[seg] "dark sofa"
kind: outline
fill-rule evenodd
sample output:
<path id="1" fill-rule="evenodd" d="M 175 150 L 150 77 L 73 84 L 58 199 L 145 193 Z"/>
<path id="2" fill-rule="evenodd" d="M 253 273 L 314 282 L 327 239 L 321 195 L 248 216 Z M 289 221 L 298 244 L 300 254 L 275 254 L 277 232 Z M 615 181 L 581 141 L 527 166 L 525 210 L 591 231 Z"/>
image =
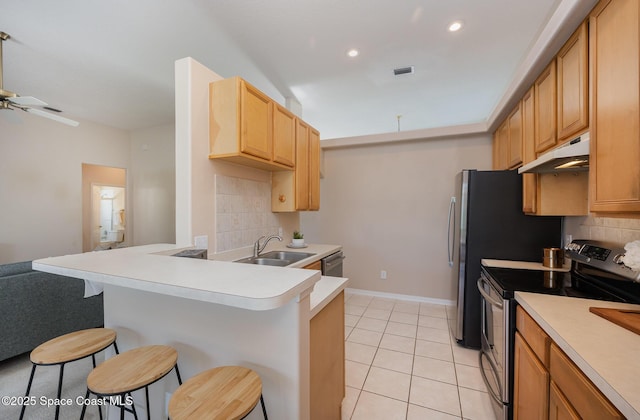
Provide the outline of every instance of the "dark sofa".
<path id="1" fill-rule="evenodd" d="M 29 261 L 0 265 L 0 361 L 30 351 L 42 343 L 57 336 L 77 330 L 102 326 L 104 322 L 103 295 L 84 298 L 84 280 L 31 270 L 33 265 Z"/>

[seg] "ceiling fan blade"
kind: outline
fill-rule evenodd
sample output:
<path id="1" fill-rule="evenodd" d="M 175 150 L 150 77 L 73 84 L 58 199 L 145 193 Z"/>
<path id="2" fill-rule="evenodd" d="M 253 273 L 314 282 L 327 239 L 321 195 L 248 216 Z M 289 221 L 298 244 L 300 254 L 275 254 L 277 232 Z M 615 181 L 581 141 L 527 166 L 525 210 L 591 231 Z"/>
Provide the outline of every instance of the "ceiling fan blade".
<path id="1" fill-rule="evenodd" d="M 55 121 L 69 125 L 75 127 L 79 126 L 79 122 L 54 114 L 43 111 L 38 109 L 30 108 L 24 108 L 25 111 L 40 116 L 51 119 Z"/>
<path id="2" fill-rule="evenodd" d="M 15 104 L 23 106 L 45 106 L 48 104 L 34 97 L 28 96 L 18 96 L 14 97 L 8 98 L 9 101 Z"/>

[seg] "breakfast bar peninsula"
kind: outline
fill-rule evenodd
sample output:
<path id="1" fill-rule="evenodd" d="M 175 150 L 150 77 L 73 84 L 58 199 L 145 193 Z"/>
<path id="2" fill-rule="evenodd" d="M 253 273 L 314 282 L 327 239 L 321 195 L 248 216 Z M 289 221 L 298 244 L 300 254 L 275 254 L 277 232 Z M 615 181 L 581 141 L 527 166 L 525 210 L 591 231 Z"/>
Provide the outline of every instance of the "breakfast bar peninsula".
<path id="1" fill-rule="evenodd" d="M 221 261 L 173 257 L 182 248 L 169 244 L 156 244 L 42 259 L 33 262 L 33 269 L 85 279 L 89 285 L 104 288 L 105 327 L 116 329 L 118 345 L 121 351 L 152 344 L 168 344 L 178 350 L 178 363 L 183 379 L 187 379 L 202 371 L 221 365 L 240 365 L 254 369 L 262 379 L 264 397 L 270 418 L 297 420 L 310 419 L 310 320 L 326 305 L 342 294 L 347 279 L 324 277 L 316 270 L 261 266 Z M 178 385 L 174 375 L 169 375 L 151 387 L 151 418 L 166 418 L 165 407 L 167 400 Z M 137 407 L 144 411 L 144 398 L 134 396 Z M 260 410 L 255 410 L 247 419 L 261 418 Z M 318 292 L 311 296 L 315 285 Z"/>

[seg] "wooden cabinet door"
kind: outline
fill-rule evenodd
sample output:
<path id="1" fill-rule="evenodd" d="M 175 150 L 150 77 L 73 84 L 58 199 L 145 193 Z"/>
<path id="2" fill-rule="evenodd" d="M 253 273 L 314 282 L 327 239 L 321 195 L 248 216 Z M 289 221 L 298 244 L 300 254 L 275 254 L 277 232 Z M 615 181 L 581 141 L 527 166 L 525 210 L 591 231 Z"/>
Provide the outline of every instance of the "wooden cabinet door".
<path id="1" fill-rule="evenodd" d="M 521 106 L 519 102 L 508 118 L 508 168 L 511 169 L 516 168 L 521 165 L 523 160 L 522 151 L 523 147 L 522 136 L 522 121 Z"/>
<path id="2" fill-rule="evenodd" d="M 565 354 L 555 343 L 552 343 L 550 350 L 550 359 L 549 370 L 553 380 L 574 409 L 582 418 L 591 418 L 601 420 L 622 420 L 624 417 L 612 404 Z"/>
<path id="3" fill-rule="evenodd" d="M 307 210 L 309 206 L 309 147 L 310 127 L 302 121 L 297 120 L 296 135 L 296 163 L 295 180 L 296 210 Z"/>
<path id="4" fill-rule="evenodd" d="M 319 210 L 320 206 L 320 135 L 318 131 L 310 127 L 309 140 L 309 168 L 308 166 L 309 174 L 309 210 Z"/>
<path id="5" fill-rule="evenodd" d="M 524 96 L 521 102 L 522 104 L 522 131 L 523 163 L 525 164 L 535 160 L 536 156 L 535 150 L 534 101 L 534 93 L 532 87 Z M 536 214 L 537 210 L 537 174 L 522 174 L 523 184 L 523 212 L 529 214 Z"/>
<path id="6" fill-rule="evenodd" d="M 549 408 L 549 374 L 545 367 L 538 359 L 535 354 L 526 343 L 518 331 L 515 336 L 514 357 L 514 419 L 519 420 L 527 419 L 538 420 L 542 420 L 548 418 Z"/>
<path id="7" fill-rule="evenodd" d="M 591 115 L 590 194 L 590 212 L 640 212 L 640 47 L 639 43 L 640 31 L 640 3 L 636 0 L 601 1 L 590 15 L 589 42 L 591 85 Z"/>
<path id="8" fill-rule="evenodd" d="M 294 115 L 286 109 L 278 104 L 274 103 L 273 116 L 273 161 L 292 167 L 295 167 L 295 146 L 296 124 L 296 120 Z"/>
<path id="9" fill-rule="evenodd" d="M 549 405 L 549 420 L 577 420 L 581 419 L 574 409 L 561 392 L 553 380 L 552 379 L 550 384 Z"/>
<path id="10" fill-rule="evenodd" d="M 508 152 L 509 130 L 508 119 L 506 119 L 499 127 L 494 134 L 493 169 L 498 170 L 503 170 L 508 169 Z"/>
<path id="11" fill-rule="evenodd" d="M 340 292 L 332 301 L 310 320 L 310 420 L 341 420 L 341 407 L 345 394 L 345 362 L 344 317 L 344 292 Z"/>
<path id="12" fill-rule="evenodd" d="M 570 140 L 572 136 L 587 128 L 589 124 L 588 117 L 588 37 L 587 24 L 585 21 L 570 38 L 557 55 L 557 119 L 559 144 L 566 140 Z"/>
<path id="13" fill-rule="evenodd" d="M 272 103 L 269 97 L 264 94 L 248 83 L 242 80 L 240 95 L 240 148 L 241 152 L 249 154 L 270 161 L 272 157 Z"/>
<path id="14" fill-rule="evenodd" d="M 534 83 L 535 107 L 535 150 L 538 154 L 556 145 L 556 106 L 557 102 L 556 93 L 556 64 L 554 59 Z"/>

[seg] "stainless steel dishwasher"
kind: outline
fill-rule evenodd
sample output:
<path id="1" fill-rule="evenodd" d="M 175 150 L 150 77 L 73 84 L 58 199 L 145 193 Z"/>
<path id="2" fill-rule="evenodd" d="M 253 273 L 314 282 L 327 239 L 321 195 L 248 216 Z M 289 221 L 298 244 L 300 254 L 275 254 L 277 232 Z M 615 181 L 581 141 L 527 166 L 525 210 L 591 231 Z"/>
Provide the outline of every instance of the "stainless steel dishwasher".
<path id="1" fill-rule="evenodd" d="M 322 275 L 327 276 L 342 277 L 343 273 L 343 260 L 346 258 L 341 250 L 326 257 L 321 260 L 321 269 Z"/>

